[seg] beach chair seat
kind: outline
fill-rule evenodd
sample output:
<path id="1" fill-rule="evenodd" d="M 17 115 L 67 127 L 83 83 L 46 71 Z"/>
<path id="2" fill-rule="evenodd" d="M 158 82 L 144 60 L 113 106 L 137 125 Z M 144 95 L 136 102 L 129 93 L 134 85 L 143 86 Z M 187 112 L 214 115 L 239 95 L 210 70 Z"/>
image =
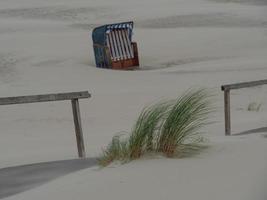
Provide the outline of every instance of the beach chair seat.
<path id="1" fill-rule="evenodd" d="M 96 64 L 96 66 L 101 68 L 124 69 L 129 69 L 138 68 L 139 64 L 137 45 L 136 43 L 131 41 L 132 36 L 133 22 L 125 22 L 123 23 L 106 25 L 95 28 L 92 35 L 94 44 L 94 49 Z"/>

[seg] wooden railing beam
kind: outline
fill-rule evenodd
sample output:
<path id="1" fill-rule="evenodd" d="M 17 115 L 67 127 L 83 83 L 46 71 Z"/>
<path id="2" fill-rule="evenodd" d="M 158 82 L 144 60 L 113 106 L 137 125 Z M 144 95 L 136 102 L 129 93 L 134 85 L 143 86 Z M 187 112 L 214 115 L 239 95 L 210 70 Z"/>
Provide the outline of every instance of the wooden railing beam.
<path id="1" fill-rule="evenodd" d="M 230 90 L 237 89 L 245 88 L 249 87 L 253 87 L 261 85 L 267 84 L 267 79 L 263 80 L 261 80 L 248 82 L 244 82 L 232 84 L 224 85 L 221 86 L 221 90 L 224 91 L 224 105 L 225 123 L 225 135 L 231 135 L 231 127 L 230 104 Z"/>
<path id="2" fill-rule="evenodd" d="M 78 152 L 78 156 L 81 158 L 85 158 L 85 151 L 83 135 L 82 128 L 80 111 L 79 104 L 79 99 L 88 98 L 92 96 L 87 92 L 89 91 L 80 91 L 82 92 L 61 93 L 52 94 L 36 95 L 24 96 L 10 97 L 6 97 L 0 98 L 0 105 L 22 104 L 31 103 L 43 102 L 56 101 L 71 100 L 73 113 L 74 122 L 76 137 Z"/>

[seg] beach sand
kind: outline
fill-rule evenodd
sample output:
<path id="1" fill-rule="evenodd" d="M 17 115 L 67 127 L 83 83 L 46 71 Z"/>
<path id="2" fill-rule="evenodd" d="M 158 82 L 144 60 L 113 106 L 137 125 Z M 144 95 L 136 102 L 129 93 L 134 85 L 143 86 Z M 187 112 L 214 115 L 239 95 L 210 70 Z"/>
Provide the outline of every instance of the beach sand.
<path id="1" fill-rule="evenodd" d="M 96 166 L 73 173 L 7 198 L 11 200 L 50 199 L 68 200 L 77 199 L 128 199 L 145 199 L 158 200 L 162 199 L 205 200 L 266 200 L 267 144 L 267 90 L 265 86 L 236 90 L 231 92 L 232 132 L 238 136 L 224 137 L 223 93 L 219 87 L 224 84 L 266 79 L 267 73 L 267 3 L 263 0 L 150 0 L 137 1 L 123 0 L 98 1 L 88 0 L 23 0 L 0 0 L 0 97 L 89 90 L 93 97 L 80 101 L 82 120 L 87 158 L 97 157 L 115 134 L 120 133 L 126 134 L 131 128 L 143 107 L 157 101 L 177 97 L 190 87 L 206 87 L 212 89 L 216 95 L 216 112 L 213 117 L 215 123 L 206 127 L 204 135 L 209 141 L 210 148 L 198 156 L 183 159 L 145 158 L 122 165 L 117 165 L 101 169 Z M 70 101 L 20 105 L 0 106 L 0 168 L 44 162 L 73 159 L 77 157 L 76 143 Z M 91 34 L 93 27 L 104 24 L 133 20 L 135 24 L 133 40 L 137 42 L 140 59 L 140 70 L 132 71 L 118 71 L 95 68 Z M 261 104 L 260 111 L 248 111 L 249 104 L 254 102 Z"/>

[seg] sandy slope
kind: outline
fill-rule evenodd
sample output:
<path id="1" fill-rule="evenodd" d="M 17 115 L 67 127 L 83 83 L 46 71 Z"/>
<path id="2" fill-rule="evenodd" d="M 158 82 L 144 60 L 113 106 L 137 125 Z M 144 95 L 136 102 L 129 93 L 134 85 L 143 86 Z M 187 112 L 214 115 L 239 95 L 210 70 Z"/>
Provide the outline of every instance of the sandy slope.
<path id="1" fill-rule="evenodd" d="M 77 159 L 58 161 L 48 162 L 11 167 L 0 169 L 0 198 L 11 196 L 37 187 L 57 178 L 61 177 L 68 174 L 73 173 L 82 169 L 88 168 L 96 165 L 96 159 L 90 158 L 85 159 Z"/>
<path id="2" fill-rule="evenodd" d="M 135 1 L 125 0 L 98 1 L 78 0 L 74 2 L 69 0 L 26 0 L 22 2 L 17 0 L 0 0 L 0 96 L 10 96 L 68 91 L 87 90 L 93 94 L 92 98 L 81 102 L 83 125 L 86 143 L 87 156 L 92 157 L 97 156 L 115 133 L 129 130 L 143 106 L 160 99 L 175 97 L 191 86 L 214 88 L 217 98 L 218 111 L 214 117 L 217 122 L 206 129 L 206 134 L 212 147 L 199 157 L 179 160 L 159 159 L 137 161 L 123 166 L 101 170 L 91 168 L 62 178 L 33 190 L 12 197 L 9 199 L 73 199 L 76 194 L 81 198 L 104 199 L 171 199 L 175 198 L 190 199 L 250 199 L 265 200 L 266 172 L 267 163 L 266 159 L 267 141 L 265 137 L 267 112 L 266 104 L 267 90 L 264 86 L 251 89 L 245 89 L 232 92 L 233 133 L 238 133 L 260 128 L 255 134 L 229 137 L 224 137 L 221 84 L 242 81 L 266 79 L 267 71 L 267 7 L 261 1 L 245 0 L 238 3 L 221 1 L 181 0 L 153 0 Z M 4 167 L 55 160 L 76 158 L 76 147 L 72 121 L 70 102 L 56 103 L 35 104 L 0 107 L 0 168 Z M 134 38 L 138 43 L 141 65 L 141 70 L 131 72 L 104 70 L 95 68 L 92 49 L 91 34 L 92 27 L 100 23 L 134 20 L 136 25 Z M 250 112 L 246 109 L 251 102 L 262 103 L 261 111 L 257 112 Z"/>
<path id="3" fill-rule="evenodd" d="M 266 142 L 259 139 L 251 138 L 249 140 L 243 139 L 242 141 L 234 140 L 214 143 L 217 146 L 211 152 L 192 159 L 184 159 L 180 161 L 167 159 L 142 160 L 121 166 L 112 167 L 100 170 L 96 168 L 92 168 L 75 173 L 52 182 L 34 190 L 7 199 L 67 199 L 69 200 L 79 198 L 110 199 L 167 199 L 180 198 L 188 200 L 193 199 L 216 199 L 221 200 L 226 199 L 240 199 L 244 200 L 255 199 L 267 199 L 263 192 L 266 181 L 266 157 L 259 155 L 255 156 L 254 152 L 262 152 L 266 150 Z M 252 142 L 255 146 L 251 146 Z"/>

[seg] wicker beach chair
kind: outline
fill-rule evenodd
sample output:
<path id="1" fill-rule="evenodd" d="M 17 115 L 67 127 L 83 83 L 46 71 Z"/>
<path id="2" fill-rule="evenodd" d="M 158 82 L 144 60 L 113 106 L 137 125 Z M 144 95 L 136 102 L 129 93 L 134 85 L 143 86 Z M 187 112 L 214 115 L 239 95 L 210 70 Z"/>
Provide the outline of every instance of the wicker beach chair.
<path id="1" fill-rule="evenodd" d="M 122 69 L 133 69 L 138 67 L 139 63 L 137 45 L 135 42 L 132 42 L 132 38 L 133 22 L 124 22 L 122 23 L 110 24 L 94 28 L 92 35 L 94 51 L 95 56 L 96 66 L 101 68 Z"/>

